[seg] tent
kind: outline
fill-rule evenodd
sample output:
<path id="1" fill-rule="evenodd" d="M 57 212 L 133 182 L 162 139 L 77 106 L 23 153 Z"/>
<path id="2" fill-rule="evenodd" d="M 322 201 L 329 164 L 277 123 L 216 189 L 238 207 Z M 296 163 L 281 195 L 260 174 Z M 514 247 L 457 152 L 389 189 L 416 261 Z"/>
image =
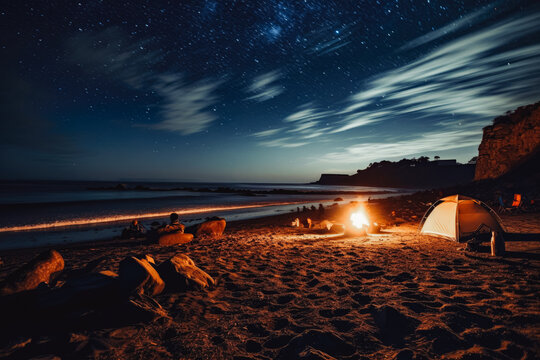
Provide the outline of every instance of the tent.
<path id="1" fill-rule="evenodd" d="M 426 212 L 420 224 L 420 233 L 448 238 L 455 241 L 462 242 L 483 233 L 489 234 L 491 231 L 506 232 L 499 217 L 489 206 L 479 200 L 460 195 L 453 195 L 441 199 L 435 202 Z"/>

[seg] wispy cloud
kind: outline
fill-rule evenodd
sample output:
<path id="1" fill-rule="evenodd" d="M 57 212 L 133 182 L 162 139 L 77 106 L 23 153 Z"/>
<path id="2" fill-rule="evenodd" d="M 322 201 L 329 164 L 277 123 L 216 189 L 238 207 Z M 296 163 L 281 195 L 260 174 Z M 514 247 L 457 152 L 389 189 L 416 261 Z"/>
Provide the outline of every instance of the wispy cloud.
<path id="1" fill-rule="evenodd" d="M 307 142 L 299 142 L 298 139 L 291 137 L 283 137 L 285 138 L 281 138 L 270 140 L 260 142 L 260 145 L 267 147 L 293 148 L 303 146 L 307 144 Z"/>
<path id="2" fill-rule="evenodd" d="M 252 94 L 245 99 L 248 100 L 254 100 L 260 102 L 266 101 L 272 99 L 277 96 L 284 92 L 284 87 L 276 83 L 282 77 L 282 73 L 278 70 L 274 70 L 255 77 L 251 83 L 246 90 L 247 93 Z"/>
<path id="3" fill-rule="evenodd" d="M 403 51 L 426 44 L 452 33 L 454 39 L 440 42 L 437 48 L 400 67 L 376 75 L 367 81 L 360 91 L 331 107 L 319 108 L 312 103 L 303 104 L 283 119 L 281 132 L 289 134 L 288 138 L 266 139 L 260 145 L 282 147 L 292 144 L 299 146 L 310 144 L 315 138 L 318 142 L 330 139 L 334 141 L 343 133 L 365 126 L 380 125 L 370 129 L 379 129 L 381 134 L 389 122 L 408 121 L 417 127 L 429 118 L 429 126 L 423 130 L 424 134 L 411 137 L 409 131 L 405 131 L 397 138 L 380 137 L 378 142 L 357 144 L 369 139 L 350 138 L 349 143 L 357 139 L 356 145 L 346 147 L 340 142 L 343 151 L 327 155 L 326 159 L 337 161 L 357 162 L 363 159 L 377 159 L 420 154 L 433 151 L 441 151 L 478 145 L 481 138 L 481 129 L 494 117 L 521 105 L 538 100 L 537 85 L 540 81 L 540 44 L 532 40 L 540 35 L 540 13 L 536 11 L 520 17 L 515 16 L 481 27 L 497 4 L 487 6 L 444 27 L 411 41 L 399 50 Z M 277 133 L 268 133 L 268 137 L 274 137 Z"/>
<path id="4" fill-rule="evenodd" d="M 221 81 L 216 81 L 212 82 L 205 80 L 190 84 L 185 83 L 180 75 L 175 74 L 164 76 L 154 85 L 156 91 L 163 99 L 163 103 L 161 109 L 163 117 L 162 121 L 152 126 L 153 128 L 172 131 L 187 135 L 199 132 L 205 130 L 213 121 L 217 119 L 217 115 L 209 107 L 218 100 L 215 91 L 221 83 Z"/>
<path id="5" fill-rule="evenodd" d="M 417 38 L 409 42 L 400 48 L 400 50 L 408 50 L 423 45 L 460 30 L 466 26 L 471 26 L 478 22 L 482 18 L 488 16 L 490 11 L 497 7 L 500 2 L 487 5 L 476 11 L 446 25 L 438 29 Z"/>
<path id="6" fill-rule="evenodd" d="M 310 34 L 312 38 L 311 41 L 312 45 L 308 48 L 307 53 L 310 54 L 315 54 L 318 56 L 329 54 L 352 43 L 350 37 L 353 33 L 351 29 L 354 23 L 349 24 L 338 27 L 334 27 L 326 26 Z"/>
<path id="7" fill-rule="evenodd" d="M 429 152 L 450 150 L 472 146 L 477 146 L 481 139 L 482 133 L 477 129 L 470 129 L 468 130 L 454 130 L 430 132 L 415 136 L 407 140 L 377 142 L 363 143 L 344 148 L 340 151 L 327 154 L 322 159 L 327 161 L 353 164 L 359 162 L 359 160 L 367 161 L 381 159 L 395 159 L 413 155 L 424 155 Z"/>
<path id="8" fill-rule="evenodd" d="M 351 96 L 345 109 L 340 112 L 344 117 L 339 125 L 333 132 L 341 132 L 393 118 L 396 114 L 407 115 L 411 118 L 421 118 L 427 116 L 458 116 L 487 119 L 502 113 L 521 104 L 536 100 L 537 96 L 537 84 L 540 79 L 540 45 L 532 43 L 516 47 L 516 43 L 539 33 L 540 13 L 534 13 L 529 15 L 502 21 L 488 27 L 460 37 L 440 46 L 435 50 L 406 65 L 379 75 L 371 79 L 363 90 Z M 470 17 L 469 21 L 481 17 L 481 12 Z M 468 21 L 461 21 L 458 26 L 466 26 Z"/>
<path id="9" fill-rule="evenodd" d="M 140 42 L 135 45 L 128 43 L 124 34 L 118 29 L 114 27 L 88 35 L 80 35 L 68 40 L 69 59 L 94 76 L 100 76 L 122 82 L 126 85 L 138 90 L 153 91 L 159 98 L 157 105 L 161 118 L 156 123 L 139 125 L 150 128 L 175 132 L 185 135 L 193 134 L 207 129 L 219 116 L 211 109 L 219 100 L 219 96 L 215 94 L 223 81 L 208 78 L 193 82 L 186 81 L 182 73 L 161 69 L 161 56 L 159 52 L 149 50 L 146 46 L 150 41 Z"/>
<path id="10" fill-rule="evenodd" d="M 302 105 L 297 108 L 295 112 L 287 116 L 282 120 L 283 126 L 275 129 L 260 131 L 252 135 L 259 138 L 268 137 L 282 133 L 286 133 L 291 136 L 272 140 L 259 141 L 260 145 L 268 147 L 282 147 L 287 148 L 303 146 L 309 144 L 307 140 L 322 136 L 330 131 L 330 127 L 318 128 L 321 123 L 320 119 L 325 119 L 335 114 L 329 110 L 323 110 L 315 106 L 315 104 L 311 102 Z"/>
<path id="11" fill-rule="evenodd" d="M 258 132 L 254 133 L 253 136 L 258 137 L 266 137 L 274 135 L 282 131 L 282 129 L 278 128 L 276 129 L 271 129 Z"/>

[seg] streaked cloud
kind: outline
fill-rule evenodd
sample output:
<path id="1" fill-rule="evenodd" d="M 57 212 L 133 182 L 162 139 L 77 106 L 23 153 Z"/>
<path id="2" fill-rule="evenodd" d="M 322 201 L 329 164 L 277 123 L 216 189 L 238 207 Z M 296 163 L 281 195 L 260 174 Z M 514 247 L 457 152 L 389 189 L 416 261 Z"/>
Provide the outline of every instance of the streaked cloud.
<path id="1" fill-rule="evenodd" d="M 147 50 L 146 45 L 150 41 L 143 41 L 134 45 L 127 41 L 123 33 L 118 28 L 112 27 L 102 31 L 87 35 L 79 35 L 68 40 L 68 51 L 71 62 L 75 62 L 86 71 L 96 76 L 102 76 L 104 81 L 111 80 L 120 81 L 132 88 L 143 91 L 151 91 L 158 96 L 157 107 L 162 119 L 155 124 L 137 124 L 140 126 L 179 133 L 183 135 L 188 135 L 200 132 L 208 128 L 218 117 L 212 108 L 219 99 L 217 91 L 223 81 L 209 78 L 188 82 L 184 77 L 182 73 L 163 70 L 161 66 L 161 57 L 158 52 Z"/>
<path id="2" fill-rule="evenodd" d="M 366 126 L 381 131 L 397 121 L 407 121 L 417 125 L 429 119 L 425 134 L 406 138 L 411 132 L 405 131 L 401 137 L 378 142 L 357 144 L 342 148 L 343 152 L 334 152 L 326 156 L 326 160 L 356 162 L 365 159 L 379 159 L 461 148 L 480 144 L 481 129 L 495 117 L 519 106 L 539 100 L 537 86 L 540 81 L 540 44 L 532 40 L 540 35 L 540 13 L 534 12 L 524 16 L 513 16 L 482 27 L 498 4 L 491 4 L 450 24 L 407 43 L 399 51 L 404 51 L 438 40 L 451 33 L 459 35 L 451 40 L 439 43 L 437 47 L 403 66 L 375 75 L 356 93 L 330 107 L 319 108 L 312 102 L 302 105 L 283 119 L 283 132 L 292 135 L 287 138 L 265 139 L 264 146 L 306 145 L 315 140 L 319 142 L 330 139 L 341 145 L 337 137 L 346 131 L 356 135 L 361 131 L 353 131 Z M 353 135 L 350 141 L 370 141 Z M 272 138 L 278 132 L 267 134 Z M 336 43 L 328 43 L 328 47 L 332 46 Z"/>
<path id="3" fill-rule="evenodd" d="M 258 132 L 254 133 L 253 136 L 258 137 L 266 137 L 274 135 L 280 132 L 281 132 L 282 129 L 278 129 L 271 129 Z"/>
<path id="4" fill-rule="evenodd" d="M 540 45 L 525 43 L 519 46 L 515 42 L 522 42 L 539 34 L 540 13 L 535 13 L 525 16 L 504 20 L 480 30 L 457 38 L 442 45 L 411 63 L 376 76 L 367 83 L 363 90 L 350 97 L 347 105 L 339 114 L 345 115 L 338 127 L 332 132 L 341 132 L 394 118 L 396 114 L 413 119 L 420 119 L 424 117 L 461 116 L 473 119 L 483 118 L 487 120 L 519 105 L 537 100 L 537 85 L 540 80 Z M 466 26 L 489 11 L 488 7 L 456 23 L 451 29 Z M 417 41 L 418 45 L 428 40 L 424 39 Z M 434 34 L 434 38 L 441 34 Z"/>
<path id="5" fill-rule="evenodd" d="M 214 94 L 216 90 L 222 82 L 205 80 L 189 84 L 184 81 L 180 75 L 176 74 L 162 76 L 154 86 L 156 93 L 164 99 L 160 109 L 164 120 L 150 127 L 157 129 L 172 131 L 187 135 L 199 132 L 205 130 L 217 117 L 216 113 L 209 107 L 218 100 L 218 96 Z"/>
<path id="6" fill-rule="evenodd" d="M 255 77 L 251 83 L 246 90 L 247 93 L 252 94 L 245 99 L 248 100 L 254 100 L 260 102 L 266 101 L 272 99 L 277 96 L 284 92 L 284 87 L 276 83 L 281 79 L 282 75 L 281 71 L 275 70 L 260 75 Z"/>
<path id="7" fill-rule="evenodd" d="M 293 148 L 303 146 L 309 143 L 305 142 L 299 142 L 297 138 L 291 137 L 285 137 L 283 138 L 279 138 L 260 142 L 259 144 L 266 147 Z"/>
<path id="8" fill-rule="evenodd" d="M 393 159 L 402 158 L 407 156 L 420 155 L 436 151 L 442 151 L 455 149 L 472 146 L 478 146 L 482 136 L 481 127 L 480 129 L 437 131 L 418 135 L 407 140 L 399 140 L 379 142 L 368 142 L 351 146 L 329 154 L 325 155 L 322 160 L 334 162 L 355 164 L 361 160 L 366 161 L 381 159 Z"/>
<path id="9" fill-rule="evenodd" d="M 482 18 L 488 16 L 491 11 L 498 6 L 501 2 L 499 2 L 487 5 L 476 11 L 446 25 L 438 29 L 417 38 L 409 42 L 400 48 L 400 50 L 408 50 L 434 41 L 442 37 L 457 31 L 467 26 L 471 26 L 478 22 Z"/>

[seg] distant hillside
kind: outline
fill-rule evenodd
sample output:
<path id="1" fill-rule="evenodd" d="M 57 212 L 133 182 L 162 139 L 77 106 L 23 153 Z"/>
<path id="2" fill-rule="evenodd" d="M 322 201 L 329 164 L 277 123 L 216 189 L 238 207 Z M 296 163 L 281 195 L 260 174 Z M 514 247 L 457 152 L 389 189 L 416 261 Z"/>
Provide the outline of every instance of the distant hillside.
<path id="1" fill-rule="evenodd" d="M 357 171 L 355 175 L 329 174 L 322 174 L 317 184 L 330 185 L 380 186 L 385 187 L 418 188 L 427 188 L 452 186 L 469 182 L 473 180 L 475 169 L 475 164 L 460 164 L 453 160 L 439 160 L 431 161 L 426 157 L 422 157 L 418 159 L 403 159 L 397 162 L 383 161 L 370 164 L 366 169 Z"/>
<path id="2" fill-rule="evenodd" d="M 495 118 L 492 125 L 484 128 L 482 141 L 479 147 L 479 153 L 475 176 L 475 180 L 492 179 L 497 178 L 505 174 L 526 162 L 529 164 L 524 168 L 534 167 L 538 170 L 538 164 L 528 160 L 535 157 L 538 158 L 538 153 L 540 150 L 540 102 L 537 103 L 519 108 L 502 116 Z M 534 169 L 528 169 L 529 172 Z"/>

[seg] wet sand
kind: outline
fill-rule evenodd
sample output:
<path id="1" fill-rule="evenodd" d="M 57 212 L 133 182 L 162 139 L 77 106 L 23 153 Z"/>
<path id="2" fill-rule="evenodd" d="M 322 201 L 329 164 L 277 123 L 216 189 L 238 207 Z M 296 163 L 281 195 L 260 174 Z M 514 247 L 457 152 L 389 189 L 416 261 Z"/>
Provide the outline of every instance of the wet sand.
<path id="1" fill-rule="evenodd" d="M 507 256 L 493 259 L 487 252 L 473 253 L 465 251 L 463 244 L 417 234 L 417 225 L 427 204 L 408 206 L 394 199 L 370 204 L 369 211 L 372 218 L 383 225 L 382 233 L 365 236 L 349 236 L 320 233 L 288 226 L 296 213 L 228 224 L 225 234 L 219 239 L 201 239 L 185 245 L 170 247 L 143 244 L 135 240 L 118 240 L 58 248 L 65 260 L 67 272 L 75 270 L 102 256 L 108 260 L 96 270 L 117 270 L 119 262 L 129 254 L 151 254 L 158 263 L 177 253 L 185 253 L 216 280 L 216 285 L 208 290 L 192 290 L 185 293 L 163 293 L 153 298 L 162 306 L 161 315 L 150 321 L 112 326 L 105 321 L 91 327 L 75 326 L 55 332 L 44 330 L 19 334 L 3 341 L 0 355 L 27 358 L 46 355 L 62 358 L 79 358 L 92 357 L 106 359 L 128 358 L 201 359 L 423 359 L 438 358 L 461 359 L 532 359 L 540 357 L 540 219 L 538 212 L 501 216 L 508 231 L 528 233 L 527 241 L 507 242 Z M 0 254 L 4 264 L 0 266 L 1 279 L 41 250 L 28 249 Z M 339 218 L 338 209 L 325 213 L 326 218 Z"/>

